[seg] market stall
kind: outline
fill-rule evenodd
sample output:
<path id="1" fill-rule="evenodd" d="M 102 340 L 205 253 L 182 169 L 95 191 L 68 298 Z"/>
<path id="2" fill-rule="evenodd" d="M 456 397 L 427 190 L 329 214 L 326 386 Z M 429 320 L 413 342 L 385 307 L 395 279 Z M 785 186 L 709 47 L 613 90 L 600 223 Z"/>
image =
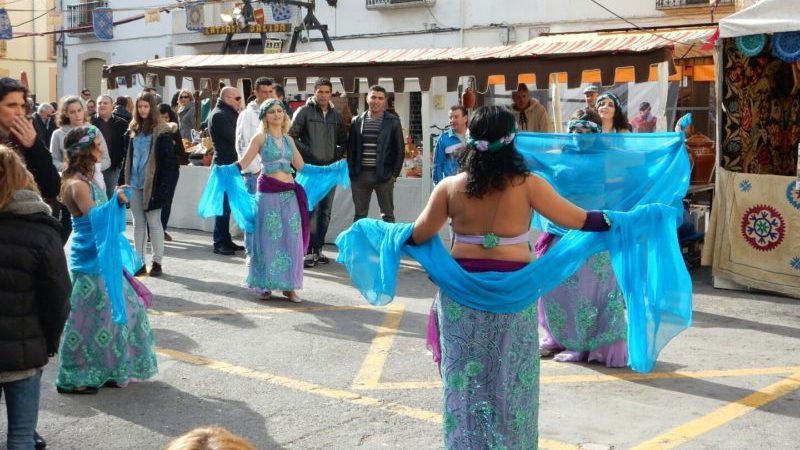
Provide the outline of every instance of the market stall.
<path id="1" fill-rule="evenodd" d="M 704 250 L 703 263 L 712 265 L 715 287 L 752 288 L 776 292 L 800 298 L 800 171 L 798 155 L 800 137 L 800 10 L 790 2 L 779 0 L 764 0 L 759 3 L 728 17 L 720 22 L 718 97 L 720 101 L 720 124 L 717 142 L 717 184 L 712 211 L 711 223 Z"/>
<path id="2" fill-rule="evenodd" d="M 668 76 L 681 78 L 687 74 L 682 66 L 676 66 L 673 54 L 692 61 L 707 57 L 701 46 L 714 32 L 714 27 L 686 27 L 688 28 L 650 31 L 615 31 L 541 36 L 520 44 L 498 47 L 370 50 L 288 53 L 260 55 L 189 55 L 104 67 L 104 76 L 110 89 L 115 88 L 120 81 L 131 87 L 134 76 L 156 77 L 162 86 L 167 86 L 167 77 L 178 89 L 189 79 L 195 87 L 209 85 L 215 90 L 222 81 L 235 86 L 241 80 L 267 76 L 296 86 L 303 93 L 315 77 L 329 77 L 346 92 L 364 92 L 369 85 L 381 83 L 394 93 L 421 92 L 421 129 L 426 131 L 436 122 L 436 108 L 445 112 L 443 102 L 444 94 L 456 92 L 466 76 L 478 91 L 485 91 L 490 84 L 502 84 L 508 90 L 515 89 L 519 82 L 535 84 L 538 89 L 546 89 L 551 84 L 565 83 L 572 89 L 586 82 L 598 82 L 607 86 L 618 82 L 667 81 Z M 421 178 L 401 178 L 395 189 L 396 216 L 401 220 L 410 220 L 418 215 L 430 194 L 432 185 L 430 177 L 431 153 L 427 139 L 423 139 Z M 337 196 L 328 241 L 352 221 L 352 205 L 347 194 Z M 185 205 L 191 205 L 196 200 L 188 198 Z"/>

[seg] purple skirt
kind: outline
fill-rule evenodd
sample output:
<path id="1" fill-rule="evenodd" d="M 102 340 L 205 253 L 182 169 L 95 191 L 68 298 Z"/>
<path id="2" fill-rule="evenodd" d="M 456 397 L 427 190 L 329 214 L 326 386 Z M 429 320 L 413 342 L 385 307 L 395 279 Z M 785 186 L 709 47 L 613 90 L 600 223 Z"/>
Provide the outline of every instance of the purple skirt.
<path id="1" fill-rule="evenodd" d="M 626 367 L 628 362 L 626 309 L 623 296 L 619 288 L 611 266 L 609 254 L 604 252 L 592 256 L 570 277 L 557 287 L 541 297 L 538 303 L 539 323 L 543 330 L 539 348 L 550 353 L 556 353 L 554 360 L 562 362 L 575 362 L 582 361 L 602 363 L 608 367 Z M 535 251 L 538 258 L 556 244 L 560 238 L 548 233 L 543 233 L 535 245 Z"/>

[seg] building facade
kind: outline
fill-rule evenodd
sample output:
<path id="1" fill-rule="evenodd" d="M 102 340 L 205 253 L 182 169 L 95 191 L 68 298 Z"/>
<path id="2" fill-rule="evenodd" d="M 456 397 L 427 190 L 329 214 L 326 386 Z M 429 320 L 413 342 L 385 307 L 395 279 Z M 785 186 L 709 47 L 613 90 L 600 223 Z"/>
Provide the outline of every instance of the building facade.
<path id="1" fill-rule="evenodd" d="M 55 0 L 45 0 L 43 1 L 26 1 L 20 2 L 0 1 L 0 8 L 6 9 L 10 21 L 13 27 L 14 38 L 10 40 L 0 40 L 0 76 L 4 76 L 20 79 L 27 84 L 35 101 L 40 102 L 47 102 L 56 100 L 56 82 L 57 78 L 56 61 L 56 34 L 35 35 L 53 30 L 52 23 L 48 19 L 48 13 L 55 10 Z"/>

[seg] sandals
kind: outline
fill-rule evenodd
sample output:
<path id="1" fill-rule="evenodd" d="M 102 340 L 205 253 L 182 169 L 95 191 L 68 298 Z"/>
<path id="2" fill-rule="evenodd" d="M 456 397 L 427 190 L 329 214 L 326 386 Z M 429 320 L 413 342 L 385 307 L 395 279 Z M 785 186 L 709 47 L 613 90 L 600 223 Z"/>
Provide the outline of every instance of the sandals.
<path id="1" fill-rule="evenodd" d="M 295 291 L 283 291 L 284 296 L 291 302 L 296 303 L 300 303 L 303 301 L 302 300 Z"/>
<path id="2" fill-rule="evenodd" d="M 271 298 L 272 292 L 270 291 L 265 291 L 260 294 L 260 299 L 263 300 L 270 300 Z"/>
<path id="3" fill-rule="evenodd" d="M 99 388 L 92 386 L 84 386 L 74 389 L 69 389 L 63 388 L 59 386 L 55 386 L 57 387 L 57 392 L 61 394 L 87 395 L 98 394 Z"/>

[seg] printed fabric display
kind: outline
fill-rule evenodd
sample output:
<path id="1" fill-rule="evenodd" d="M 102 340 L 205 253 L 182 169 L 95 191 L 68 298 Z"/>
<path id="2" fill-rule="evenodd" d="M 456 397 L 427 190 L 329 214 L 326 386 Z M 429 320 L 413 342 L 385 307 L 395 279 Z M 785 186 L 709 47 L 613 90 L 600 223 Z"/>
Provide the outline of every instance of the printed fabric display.
<path id="1" fill-rule="evenodd" d="M 711 219 L 703 251 L 703 265 L 712 265 L 714 275 L 751 287 L 800 298 L 800 191 L 796 189 L 796 177 L 736 173 L 718 168 L 719 189 L 715 193 Z"/>
<path id="2" fill-rule="evenodd" d="M 614 224 L 608 233 L 588 233 L 575 230 L 569 231 L 541 258 L 514 272 L 467 273 L 450 257 L 439 238 L 417 246 L 405 246 L 414 224 L 392 224 L 366 219 L 357 222 L 336 240 L 339 251 L 338 262 L 345 264 L 354 284 L 371 304 L 383 305 L 394 298 L 400 256 L 410 256 L 420 263 L 443 294 L 462 306 L 492 313 L 518 313 L 532 306 L 540 296 L 555 287 L 577 270 L 592 255 L 607 250 L 627 307 L 627 328 L 630 365 L 638 372 L 650 372 L 662 347 L 690 324 L 692 287 L 678 244 L 676 229 L 682 219 L 681 201 L 688 187 L 690 170 L 683 133 L 623 134 L 594 135 L 586 134 L 567 135 L 519 133 L 514 144 L 531 169 L 549 181 L 559 193 L 585 209 L 605 209 Z M 535 222 L 545 229 L 553 226 L 539 216 Z"/>

